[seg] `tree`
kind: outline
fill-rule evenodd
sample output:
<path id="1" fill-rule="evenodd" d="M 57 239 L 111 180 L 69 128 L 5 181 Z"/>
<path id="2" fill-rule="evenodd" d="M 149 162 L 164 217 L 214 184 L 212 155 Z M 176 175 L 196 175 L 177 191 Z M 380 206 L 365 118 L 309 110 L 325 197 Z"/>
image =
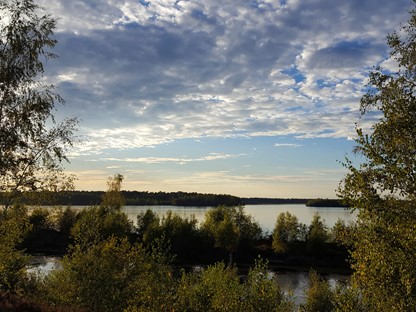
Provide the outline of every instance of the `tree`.
<path id="1" fill-rule="evenodd" d="M 123 183 L 124 177 L 120 174 L 116 174 L 112 177 L 109 177 L 107 183 L 108 188 L 107 189 L 106 193 L 104 193 L 102 200 L 102 206 L 105 206 L 115 210 L 120 210 L 123 205 L 124 205 L 124 199 L 123 195 L 121 191 L 122 181 Z"/>
<path id="2" fill-rule="evenodd" d="M 0 291 L 9 291 L 16 292 L 22 288 L 26 277 L 26 267 L 28 263 L 28 256 L 24 254 L 25 253 L 17 248 L 22 243 L 25 236 L 30 229 L 30 227 L 26 208 L 19 206 L 15 206 L 10 209 L 2 209 L 0 212 Z"/>
<path id="3" fill-rule="evenodd" d="M 237 249 L 239 243 L 240 235 L 240 231 L 234 218 L 233 217 L 233 210 L 235 207 L 231 208 L 223 206 L 216 207 L 218 208 L 207 211 L 205 217 L 205 221 L 202 225 L 202 229 L 206 232 L 213 238 L 215 247 L 222 248 L 229 253 L 229 263 L 231 266 L 232 260 L 232 256 L 233 252 Z"/>
<path id="4" fill-rule="evenodd" d="M 43 63 L 56 56 L 48 50 L 55 46 L 56 41 L 53 37 L 53 31 L 55 27 L 55 20 L 48 15 L 40 15 L 40 7 L 31 0 L 0 0 L 0 7 L 0 155 L 0 191 L 7 191 L 10 203 L 20 192 L 31 190 L 57 190 L 71 188 L 73 178 L 65 175 L 61 165 L 62 161 L 68 160 L 66 156 L 67 149 L 73 145 L 74 139 L 73 135 L 77 124 L 77 118 L 66 119 L 60 123 L 56 122 L 53 113 L 55 102 L 63 102 L 62 98 L 54 92 L 54 85 L 45 85 L 40 79 L 44 71 Z"/>
<path id="5" fill-rule="evenodd" d="M 140 245 L 132 245 L 125 239 L 119 239 L 112 237 L 98 243 L 87 250 L 75 246 L 73 252 L 63 259 L 63 270 L 57 270 L 47 277 L 43 286 L 50 302 L 72 307 L 85 309 L 89 311 L 124 311 L 129 306 L 140 307 L 137 311 L 160 311 L 156 309 L 145 309 L 147 304 L 155 304 L 156 298 L 160 297 L 169 302 L 165 295 L 162 291 L 166 282 L 171 280 L 170 270 L 166 264 L 146 252 Z M 136 309 L 129 310 L 136 311 Z"/>
<path id="6" fill-rule="evenodd" d="M 128 237 L 133 231 L 133 225 L 125 212 L 121 211 L 121 207 L 124 201 L 121 191 L 121 184 L 123 177 L 118 174 L 108 180 L 108 190 L 104 195 L 102 205 L 91 207 L 80 212 L 74 225 L 71 230 L 71 235 L 74 239 L 76 244 L 83 247 L 82 248 L 87 249 L 96 244 L 112 236 L 121 238 Z"/>
<path id="7" fill-rule="evenodd" d="M 274 279 L 269 277 L 266 263 L 258 259 L 254 268 L 250 269 L 246 281 L 241 282 L 237 268 L 232 266 L 227 266 L 223 263 L 218 263 L 208 267 L 199 272 L 191 272 L 187 274 L 183 274 L 176 291 L 177 302 L 175 311 L 223 311 L 272 312 L 282 311 L 286 312 L 295 311 L 294 306 L 283 293 Z"/>
<path id="8" fill-rule="evenodd" d="M 296 241 L 300 239 L 300 225 L 298 221 L 297 217 L 288 212 L 283 212 L 278 215 L 273 232 L 272 237 L 272 247 L 276 253 L 283 253 L 287 252 L 290 248 L 291 244 Z"/>
<path id="9" fill-rule="evenodd" d="M 137 215 L 136 232 L 138 236 L 138 240 L 146 245 L 150 245 L 153 240 L 161 236 L 160 223 L 160 219 L 157 214 L 150 209 L 147 208 L 145 212 L 141 212 Z"/>
<path id="10" fill-rule="evenodd" d="M 339 189 L 340 196 L 353 207 L 358 209 L 358 225 L 352 240 L 352 256 L 354 272 L 353 279 L 356 286 L 360 291 L 365 304 L 373 311 L 416 311 L 416 152 L 416 8 L 412 9 L 409 21 L 398 32 L 388 35 L 387 40 L 391 49 L 390 57 L 398 62 L 398 69 L 393 73 L 378 67 L 370 73 L 368 91 L 361 99 L 361 111 L 363 118 L 371 112 L 379 118 L 368 133 L 357 126 L 357 145 L 354 152 L 364 157 L 365 161 L 357 169 L 348 158 L 345 164 L 349 171 Z"/>
<path id="11" fill-rule="evenodd" d="M 329 237 L 327 226 L 318 214 L 314 214 L 313 218 L 310 225 L 307 240 L 307 247 L 313 254 L 317 255 L 321 255 L 324 248 L 325 243 L 328 241 Z"/>
<path id="12" fill-rule="evenodd" d="M 258 222 L 254 220 L 254 218 L 250 215 L 246 214 L 243 206 L 239 206 L 232 210 L 233 218 L 238 228 L 240 233 L 239 244 L 241 248 L 248 248 L 252 247 L 261 239 L 262 235 L 262 230 Z"/>
<path id="13" fill-rule="evenodd" d="M 334 311 L 334 292 L 329 285 L 328 281 L 322 279 L 318 274 L 318 273 L 312 270 L 309 275 L 309 286 L 306 292 L 306 300 L 305 304 L 301 306 L 301 311 L 308 312 L 330 312 Z"/>

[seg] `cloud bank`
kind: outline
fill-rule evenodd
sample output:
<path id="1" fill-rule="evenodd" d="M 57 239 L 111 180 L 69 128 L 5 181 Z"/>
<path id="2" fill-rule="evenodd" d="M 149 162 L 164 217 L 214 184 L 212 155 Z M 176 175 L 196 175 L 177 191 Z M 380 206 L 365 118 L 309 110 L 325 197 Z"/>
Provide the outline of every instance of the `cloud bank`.
<path id="1" fill-rule="evenodd" d="M 351 137 L 358 114 L 359 99 L 363 93 L 368 72 L 372 67 L 385 61 L 388 55 L 385 36 L 404 22 L 410 1 L 351 0 L 335 2 L 331 0 L 244 1 L 230 0 L 219 1 L 123 0 L 43 0 L 38 2 L 59 19 L 56 35 L 59 43 L 55 51 L 61 58 L 48 64 L 45 79 L 55 84 L 68 104 L 57 114 L 81 116 L 81 130 L 88 135 L 88 141 L 80 150 L 85 153 L 111 148 L 124 149 L 156 145 L 179 139 L 221 137 L 289 136 L 300 138 Z"/>

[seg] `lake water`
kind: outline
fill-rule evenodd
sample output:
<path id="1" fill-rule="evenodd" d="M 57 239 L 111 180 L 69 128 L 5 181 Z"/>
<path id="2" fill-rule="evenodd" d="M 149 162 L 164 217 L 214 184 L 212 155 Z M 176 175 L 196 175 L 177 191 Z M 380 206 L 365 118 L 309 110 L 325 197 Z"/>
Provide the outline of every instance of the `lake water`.
<path id="1" fill-rule="evenodd" d="M 304 303 L 306 298 L 305 291 L 308 287 L 309 281 L 309 272 L 305 271 L 274 271 L 269 274 L 276 276 L 276 281 L 284 293 L 291 295 L 291 300 L 298 305 Z M 29 271 L 41 275 L 48 275 L 51 271 L 62 269 L 61 259 L 60 257 L 42 256 L 33 256 Z M 344 282 L 349 279 L 349 275 L 337 274 L 331 273 L 333 274 L 325 274 L 321 276 L 327 280 L 332 287 L 336 286 L 337 282 Z"/>
<path id="2" fill-rule="evenodd" d="M 325 221 L 328 227 L 332 227 L 339 218 L 347 222 L 356 220 L 356 213 L 352 213 L 348 210 L 341 208 L 332 208 L 310 207 L 300 204 L 283 204 L 279 205 L 245 205 L 245 212 L 253 217 L 260 225 L 265 232 L 272 233 L 276 219 L 279 214 L 287 211 L 296 216 L 300 222 L 309 225 L 314 215 L 319 214 Z M 137 215 L 141 212 L 151 209 L 161 217 L 170 211 L 181 216 L 195 216 L 199 225 L 203 222 L 205 217 L 205 213 L 214 207 L 193 207 L 171 206 L 127 206 L 122 209 L 134 224 L 136 223 Z M 309 272 L 279 271 L 273 273 L 277 275 L 277 280 L 282 289 L 286 292 L 292 292 L 295 304 L 303 303 L 305 299 L 305 289 L 307 289 Z M 35 257 L 32 270 L 37 270 L 42 274 L 48 274 L 50 271 L 61 268 L 60 258 L 50 257 Z M 337 281 L 344 281 L 348 279 L 348 275 L 332 274 L 324 275 L 331 285 L 335 285 Z M 88 208 L 84 206 L 75 206 L 71 208 L 79 210 Z"/>
<path id="3" fill-rule="evenodd" d="M 334 207 L 309 207 L 303 204 L 274 204 L 272 205 L 245 205 L 244 207 L 246 214 L 251 215 L 259 224 L 264 231 L 272 232 L 278 215 L 283 212 L 287 211 L 296 216 L 301 223 L 309 225 L 314 215 L 318 213 L 330 229 L 335 224 L 338 219 L 344 220 L 347 224 L 350 221 L 355 221 L 357 213 L 344 208 Z M 179 206 L 162 205 L 150 206 L 126 206 L 122 208 L 132 222 L 136 224 L 138 214 L 147 210 L 151 209 L 160 216 L 165 215 L 169 210 L 180 216 L 185 216 L 189 217 L 193 215 L 197 220 L 199 225 L 204 221 L 206 212 L 214 207 Z M 90 206 L 71 206 L 72 209 L 79 210 L 86 209 Z"/>
<path id="4" fill-rule="evenodd" d="M 278 205 L 245 205 L 245 212 L 253 217 L 258 222 L 264 231 L 272 232 L 278 215 L 282 212 L 286 212 L 287 211 L 296 216 L 300 222 L 309 225 L 315 213 L 320 215 L 325 221 L 328 226 L 332 227 L 339 218 L 347 222 L 356 220 L 356 213 L 351 213 L 351 211 L 343 208 L 325 207 L 307 207 L 306 205 L 298 204 L 280 204 Z M 194 215 L 200 225 L 204 220 L 206 211 L 214 207 L 193 207 L 171 206 L 125 206 L 124 210 L 130 219 L 135 223 L 139 213 L 148 209 L 152 210 L 162 217 L 169 210 L 181 216 L 189 216 Z"/>

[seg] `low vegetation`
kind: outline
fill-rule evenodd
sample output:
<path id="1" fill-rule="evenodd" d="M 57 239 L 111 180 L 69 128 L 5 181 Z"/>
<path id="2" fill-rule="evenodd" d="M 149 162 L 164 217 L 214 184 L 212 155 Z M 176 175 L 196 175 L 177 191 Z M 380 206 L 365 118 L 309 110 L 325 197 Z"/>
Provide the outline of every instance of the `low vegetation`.
<path id="1" fill-rule="evenodd" d="M 295 216 L 285 213 L 278 215 L 273 235 L 267 237 L 258 225 L 244 210 L 244 206 L 234 207 L 220 206 L 208 211 L 205 222 L 199 225 L 194 218 L 182 217 L 169 212 L 163 216 L 159 216 L 149 209 L 139 214 L 134 225 L 120 207 L 124 201 L 120 193 L 122 177 L 118 175 L 109 179 L 108 190 L 101 204 L 77 212 L 68 208 L 35 208 L 30 211 L 19 206 L 10 207 L 2 212 L 2 250 L 8 250 L 7 254 L 0 255 L 3 270 L 0 274 L 3 278 L 0 287 L 6 301 L 13 306 L 23 306 L 29 311 L 53 311 L 57 309 L 72 311 L 292 311 L 299 309 L 281 289 L 269 273 L 269 262 L 304 263 L 322 263 L 330 250 L 340 250 L 332 238 L 337 236 L 329 230 L 317 215 L 309 226 L 298 223 Z M 44 252 L 63 253 L 62 270 L 55 271 L 45 277 L 27 275 L 28 255 L 22 252 L 23 247 L 32 252 Z M 193 271 L 193 266 L 202 264 L 201 270 Z M 286 249 L 276 248 L 280 244 L 286 244 Z M 280 222 L 287 219 L 291 222 Z"/>

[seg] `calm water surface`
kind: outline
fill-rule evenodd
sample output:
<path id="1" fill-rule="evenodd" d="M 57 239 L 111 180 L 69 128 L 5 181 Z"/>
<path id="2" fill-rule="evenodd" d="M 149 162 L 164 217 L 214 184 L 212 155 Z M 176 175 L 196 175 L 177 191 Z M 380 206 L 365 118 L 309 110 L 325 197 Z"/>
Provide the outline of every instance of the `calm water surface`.
<path id="1" fill-rule="evenodd" d="M 282 204 L 280 205 L 245 205 L 245 212 L 253 217 L 260 225 L 265 232 L 272 233 L 276 219 L 279 213 L 287 211 L 296 216 L 300 222 L 309 225 L 314 215 L 319 214 L 329 227 L 332 227 L 339 218 L 347 222 L 356 220 L 356 214 L 342 208 L 326 208 L 310 207 L 300 204 Z M 129 218 L 135 225 L 138 213 L 151 209 L 160 216 L 165 215 L 169 210 L 178 215 L 189 217 L 193 215 L 198 221 L 199 226 L 204 221 L 205 213 L 214 207 L 193 207 L 171 206 L 127 206 L 122 208 Z M 272 274 L 277 275 L 277 280 L 282 289 L 287 293 L 292 293 L 294 301 L 299 304 L 304 302 L 305 298 L 305 290 L 308 285 L 308 272 L 279 271 Z M 60 258 L 51 257 L 34 257 L 32 265 L 32 271 L 36 270 L 41 274 L 47 274 L 51 271 L 61 268 Z M 337 281 L 344 281 L 348 279 L 348 275 L 330 274 L 324 276 L 334 287 Z M 85 209 L 88 207 L 82 206 L 72 206 L 77 210 Z"/>
<path id="2" fill-rule="evenodd" d="M 328 226 L 332 227 L 338 219 L 342 219 L 347 223 L 356 219 L 356 213 L 343 208 L 333 207 L 308 207 L 303 204 L 278 204 L 274 205 L 244 205 L 245 212 L 253 217 L 260 225 L 264 231 L 272 233 L 277 216 L 282 212 L 287 211 L 296 216 L 301 223 L 309 225 L 314 215 L 319 214 Z M 129 219 L 135 224 L 139 213 L 146 211 L 147 209 L 151 209 L 160 216 L 165 215 L 169 210 L 180 216 L 189 217 L 193 215 L 198 221 L 198 226 L 204 221 L 206 212 L 214 207 L 179 206 L 158 205 L 156 206 L 127 206 L 123 207 L 123 211 L 127 214 Z M 78 210 L 86 209 L 90 206 L 72 206 L 71 208 Z"/>
<path id="3" fill-rule="evenodd" d="M 319 214 L 329 227 L 332 227 L 339 218 L 347 222 L 350 221 L 354 221 L 356 217 L 356 213 L 352 213 L 348 210 L 341 208 L 328 207 L 324 208 L 318 207 L 307 207 L 306 205 L 298 204 L 282 204 L 280 205 L 245 205 L 245 212 L 253 217 L 260 225 L 264 231 L 272 232 L 278 214 L 287 211 L 296 216 L 300 222 L 309 225 L 315 213 Z M 136 222 L 137 214 L 148 209 L 151 209 L 159 215 L 162 216 L 169 210 L 181 216 L 189 216 L 194 215 L 200 225 L 204 220 L 206 211 L 214 208 L 210 207 L 193 207 L 171 206 L 126 206 L 124 209 L 131 221 Z"/>

